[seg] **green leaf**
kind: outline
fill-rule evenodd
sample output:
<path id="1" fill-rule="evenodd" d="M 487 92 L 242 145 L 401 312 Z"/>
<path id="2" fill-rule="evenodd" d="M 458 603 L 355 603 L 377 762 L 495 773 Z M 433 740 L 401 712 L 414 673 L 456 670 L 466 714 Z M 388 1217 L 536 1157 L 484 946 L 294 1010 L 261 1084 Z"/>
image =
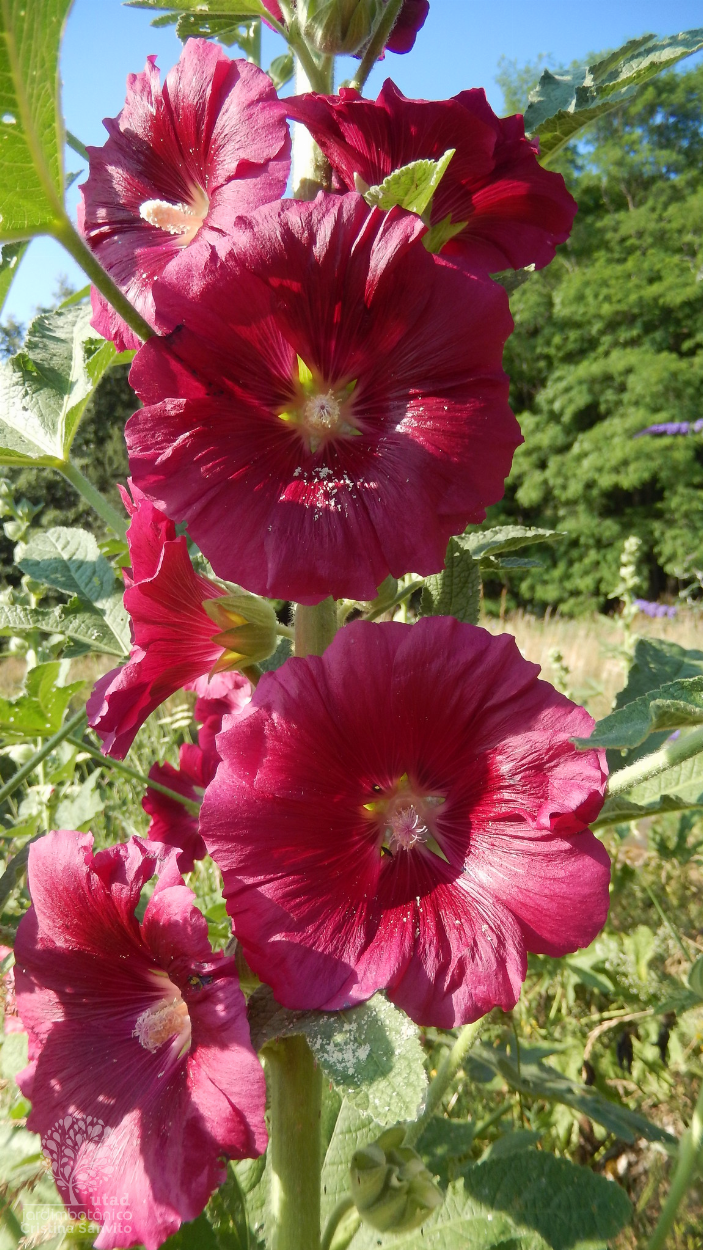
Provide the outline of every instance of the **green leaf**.
<path id="1" fill-rule="evenodd" d="M 220 1250 L 215 1233 L 203 1211 L 195 1220 L 182 1224 L 178 1231 L 162 1243 L 161 1250 Z"/>
<path id="2" fill-rule="evenodd" d="M 38 665 L 29 671 L 25 680 L 25 691 L 14 699 L 0 698 L 0 734 L 8 741 L 22 740 L 28 737 L 50 737 L 59 730 L 71 698 L 81 689 L 83 681 L 67 686 L 59 686 L 60 666 L 58 660 Z"/>
<path id="3" fill-rule="evenodd" d="M 293 77 L 295 70 L 295 65 L 294 58 L 292 53 L 287 53 L 275 58 L 271 63 L 268 70 L 269 77 L 272 79 L 274 86 L 277 90 L 286 84 Z"/>
<path id="4" fill-rule="evenodd" d="M 703 724 L 703 675 L 669 683 L 627 704 L 598 722 L 589 738 L 578 738 L 573 740 L 580 749 L 592 747 L 625 748 L 635 748 L 656 731 L 671 731 Z"/>
<path id="5" fill-rule="evenodd" d="M 17 242 L 13 243 L 5 243 L 0 249 L 0 312 L 3 307 L 22 258 L 28 246 L 27 242 Z"/>
<path id="6" fill-rule="evenodd" d="M 548 1243 L 537 1233 L 520 1227 L 503 1211 L 489 1209 L 471 1194 L 465 1179 L 461 1178 L 449 1186 L 444 1203 L 420 1229 L 389 1239 L 387 1244 L 394 1250 L 547 1250 Z M 377 1250 L 380 1238 L 376 1231 L 363 1225 L 353 1244 L 353 1250 Z"/>
<path id="7" fill-rule="evenodd" d="M 459 538 L 450 538 L 443 573 L 426 578 L 422 593 L 420 612 L 422 616 L 437 615 L 451 615 L 460 621 L 476 624 L 479 616 L 480 586 L 479 564 Z"/>
<path id="8" fill-rule="evenodd" d="M 121 594 L 110 598 L 100 608 L 77 598 L 71 599 L 68 604 L 51 609 L 33 609 L 18 605 L 8 605 L 0 603 L 0 636 L 16 636 L 37 629 L 49 635 L 58 634 L 99 653 L 124 657 L 129 652 L 129 622 L 121 602 Z M 118 608 L 125 615 L 127 628 L 126 634 L 117 618 Z"/>
<path id="9" fill-rule="evenodd" d="M 690 805 L 699 805 L 703 798 L 703 754 L 698 754 L 690 759 L 672 767 L 632 788 L 628 793 L 628 798 L 639 804 L 649 804 L 658 802 L 666 795 L 673 796 Z"/>
<path id="10" fill-rule="evenodd" d="M 376 1123 L 384 1127 L 405 1119 L 414 1119 L 425 1092 L 427 1081 L 417 1027 L 380 994 L 358 1007 L 339 1013 L 291 1012 L 277 1004 L 269 988 L 262 985 L 249 1000 L 248 1014 L 253 1044 L 257 1050 L 277 1037 L 304 1034 L 318 1063 L 337 1090 L 359 1109 L 372 1115 Z"/>
<path id="11" fill-rule="evenodd" d="M 448 214 L 442 221 L 429 226 L 428 230 L 423 236 L 422 241 L 427 251 L 434 254 L 439 254 L 446 243 L 462 231 L 469 221 L 452 222 L 451 214 Z"/>
<path id="12" fill-rule="evenodd" d="M 76 528 L 56 527 L 51 529 L 36 531 L 24 549 L 19 565 L 25 573 L 37 581 L 94 603 L 108 599 L 114 587 L 114 572 L 111 565 L 100 552 L 94 535 L 88 531 Z"/>
<path id="13" fill-rule="evenodd" d="M 250 1240 L 247 1218 L 246 1200 L 233 1165 L 230 1162 L 226 1180 L 213 1195 L 206 1208 L 206 1215 L 209 1223 L 214 1231 L 219 1250 L 249 1250 Z"/>
<path id="14" fill-rule="evenodd" d="M 654 690 L 673 681 L 703 675 L 703 651 L 688 650 L 675 643 L 655 638 L 637 638 L 631 664 L 628 673 L 626 686 L 616 695 L 615 708 L 619 709 Z"/>
<path id="15" fill-rule="evenodd" d="M 483 566 L 488 565 L 498 556 L 540 543 L 554 541 L 565 536 L 564 532 L 533 527 L 513 526 L 502 526 L 486 530 L 468 530 L 456 540 L 466 550 Z"/>
<path id="16" fill-rule="evenodd" d="M 40 465 L 58 467 L 68 459 L 69 450 L 89 398 L 107 369 L 127 357 L 127 353 L 117 354 L 113 345 L 95 337 L 90 325 L 91 309 L 82 303 L 38 317 L 31 324 L 23 350 L 0 365 L 0 463 L 11 465 Z"/>
<path id="17" fill-rule="evenodd" d="M 63 130 L 59 104 L 59 81 L 58 64 L 61 36 L 72 0 L 2 0 L 0 7 L 0 239 L 25 239 L 49 230 L 63 215 Z"/>
<path id="18" fill-rule="evenodd" d="M 479 1163 L 484 1163 L 489 1160 L 504 1159 L 515 1155 L 536 1146 L 542 1134 L 530 1130 L 522 1129 L 505 1132 L 488 1146 L 481 1157 Z"/>
<path id="19" fill-rule="evenodd" d="M 370 206 L 377 206 L 387 211 L 397 205 L 420 216 L 425 213 L 456 150 L 449 148 L 439 160 L 423 159 L 412 162 L 394 171 L 385 178 L 381 184 L 362 190 L 363 197 Z"/>
<path id="20" fill-rule="evenodd" d="M 627 823 L 647 817 L 690 810 L 703 806 L 703 774 L 702 772 L 700 785 L 702 793 L 694 801 L 686 800 L 675 794 L 660 794 L 656 801 L 645 805 L 633 801 L 628 797 L 618 795 L 607 798 L 599 815 L 589 826 L 594 831 L 599 829 Z"/>
<path id="21" fill-rule="evenodd" d="M 474 1140 L 476 1125 L 473 1121 L 458 1121 L 436 1115 L 430 1119 L 417 1142 L 416 1149 L 431 1172 L 438 1177 L 445 1187 L 451 1179 L 455 1179 L 459 1169 L 459 1164 L 469 1156 Z"/>
<path id="22" fill-rule="evenodd" d="M 651 34 L 629 41 L 619 49 L 589 66 L 582 66 L 573 71 L 556 74 L 544 69 L 538 87 L 529 96 L 530 101 L 525 112 L 525 126 L 528 133 L 539 136 L 541 161 L 546 164 L 586 125 L 623 103 L 630 101 L 645 82 L 703 47 L 703 29 L 699 28 L 661 39 Z"/>
<path id="23" fill-rule="evenodd" d="M 157 10 L 168 10 L 179 13 L 201 13 L 211 17 L 225 18 L 235 16 L 243 18 L 270 17 L 269 12 L 259 0 L 213 0 L 209 3 L 205 0 L 127 0 L 127 7 Z"/>
<path id="24" fill-rule="evenodd" d="M 493 1157 L 466 1170 L 464 1174 L 465 1192 L 487 1209 L 511 1216 L 517 1226 L 536 1231 L 553 1250 L 607 1250 L 607 1244 L 629 1221 L 633 1210 L 630 1200 L 620 1187 L 590 1170 L 548 1153 L 530 1149 L 511 1153 L 509 1157 Z"/>
<path id="25" fill-rule="evenodd" d="M 78 789 L 77 793 L 69 797 L 64 797 L 58 805 L 54 814 L 52 827 L 64 829 L 79 830 L 90 823 L 95 815 L 103 809 L 105 804 L 104 798 L 95 789 L 100 779 L 100 770 L 95 770 L 86 779 Z"/>
<path id="26" fill-rule="evenodd" d="M 292 654 L 292 643 L 290 639 L 285 637 L 281 637 L 277 645 L 275 652 L 266 659 L 259 663 L 259 667 L 262 672 L 273 671 L 279 668 Z"/>
<path id="27" fill-rule="evenodd" d="M 495 1048 L 478 1043 L 473 1049 L 465 1065 L 470 1077 L 484 1084 L 499 1075 L 514 1089 L 525 1095 L 562 1103 L 587 1116 L 626 1142 L 632 1142 L 640 1135 L 647 1140 L 675 1144 L 676 1138 L 640 1114 L 608 1099 L 595 1088 L 572 1080 L 542 1061 L 543 1050 L 524 1046 L 520 1047 L 520 1069 L 504 1044 Z"/>
<path id="28" fill-rule="evenodd" d="M 349 1169 L 352 1155 L 355 1151 L 373 1141 L 379 1136 L 383 1129 L 372 1117 L 355 1106 L 351 1099 L 345 1098 L 342 1103 L 323 1163 L 321 1178 L 321 1223 L 323 1228 L 338 1201 L 350 1193 Z"/>

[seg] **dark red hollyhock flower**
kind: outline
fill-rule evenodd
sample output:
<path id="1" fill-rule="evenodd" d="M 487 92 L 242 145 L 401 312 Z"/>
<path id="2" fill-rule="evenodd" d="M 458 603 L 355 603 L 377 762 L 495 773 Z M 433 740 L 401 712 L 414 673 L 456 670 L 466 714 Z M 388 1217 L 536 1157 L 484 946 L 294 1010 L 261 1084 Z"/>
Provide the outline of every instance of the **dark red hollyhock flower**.
<path id="1" fill-rule="evenodd" d="M 465 226 L 444 248 L 445 253 L 459 255 L 491 272 L 531 265 L 542 268 L 553 259 L 556 245 L 568 239 L 577 207 L 560 174 L 542 169 L 537 160 L 538 143 L 525 139 L 523 116 L 496 117 L 481 89 L 467 90 L 446 101 L 408 100 L 388 78 L 375 102 L 364 99 L 353 89 L 342 88 L 336 97 L 309 93 L 287 101 L 288 116 L 304 123 L 329 159 L 342 189 L 355 189 L 355 175 L 370 185 L 377 185 L 394 170 L 419 159 L 438 159 L 450 148 L 456 149 L 431 204 L 431 222 L 434 226 L 448 218 Z"/>
<path id="2" fill-rule="evenodd" d="M 539 668 L 521 658 L 513 639 L 447 618 L 425 618 L 415 625 L 355 623 L 343 628 L 321 658 L 293 659 L 260 680 L 249 708 L 217 738 L 223 762 L 202 803 L 200 832 L 223 874 L 225 898 L 247 961 L 286 1007 L 337 1010 L 359 1003 L 381 988 L 418 1023 L 452 1028 L 500 1006 L 509 1011 L 519 996 L 528 950 L 558 956 L 589 944 L 606 921 L 610 860 L 587 826 L 602 806 L 606 774 L 604 752 L 577 752 L 569 739 L 590 733 L 592 718 L 538 677 Z"/>
<path id="3" fill-rule="evenodd" d="M 240 672 L 218 673 L 211 681 L 202 678 L 188 687 L 206 692 L 196 700 L 194 719 L 203 722 L 199 730 L 197 744 L 183 743 L 180 748 L 178 769 L 167 762 L 153 765 L 149 773 L 150 778 L 196 802 L 200 801 L 203 792 L 214 776 L 220 759 L 216 746 L 216 736 L 221 731 L 224 718 L 236 715 L 251 701 L 252 685 Z M 148 786 L 141 805 L 151 819 L 147 834 L 148 841 L 163 844 L 178 849 L 177 862 L 181 872 L 192 872 L 195 860 L 203 859 L 208 853 L 199 832 L 199 819 L 182 804 Z"/>
<path id="4" fill-rule="evenodd" d="M 124 490 L 123 499 L 132 519 L 127 535 L 132 565 L 131 571 L 123 570 L 127 587 L 123 599 L 132 621 L 133 643 L 128 662 L 99 678 L 87 704 L 88 722 L 103 740 L 103 753 L 123 759 L 143 721 L 170 695 L 213 669 L 235 665 L 243 659 L 235 649 L 239 618 L 234 610 L 222 608 L 234 628 L 223 631 L 224 617 L 204 605 L 221 598 L 226 606 L 230 601 L 226 589 L 193 569 L 185 536 L 176 537 L 175 525 L 130 483 L 135 503 Z"/>
<path id="5" fill-rule="evenodd" d="M 95 1243 L 99 1250 L 142 1244 L 153 1250 L 182 1224 L 196 1217 L 226 1176 L 225 1158 L 257 1157 L 266 1147 L 264 1076 L 250 1042 L 244 1003 L 233 960 L 210 950 L 206 922 L 180 877 L 171 853 L 162 863 L 140 839 L 91 854 L 92 835 L 60 830 L 47 835 L 30 847 L 28 877 L 32 906 L 20 923 L 15 947 L 17 1006 L 29 1035 L 31 1063 L 17 1079 L 23 1092 L 33 1103 L 28 1125 L 40 1135 L 62 1197 L 74 1217 L 90 1207 L 90 1218 L 103 1226 Z M 157 872 L 159 878 L 141 923 L 134 916 L 143 886 Z M 78 1146 L 67 1173 L 65 1151 Z"/>
<path id="6" fill-rule="evenodd" d="M 118 118 L 103 121 L 110 137 L 102 148 L 90 147 L 90 175 L 81 188 L 83 196 L 79 224 L 92 250 L 108 273 L 150 324 L 155 324 L 151 285 L 170 260 L 187 247 L 199 257 L 205 245 L 227 236 L 234 218 L 278 197 L 284 192 L 290 168 L 290 139 L 284 114 L 268 75 L 245 60 L 230 61 L 222 49 L 202 38 L 187 41 L 177 65 L 169 71 L 162 88 L 154 57 L 149 57 L 143 73 L 128 76 L 126 103 Z M 97 292 L 93 290 L 94 327 L 121 349 L 139 347 L 140 341 Z"/>
<path id="7" fill-rule="evenodd" d="M 429 0 L 405 0 L 394 26 L 391 35 L 386 44 L 386 50 L 403 55 L 411 51 L 415 43 L 418 32 L 423 27 L 429 12 Z"/>
<path id="8" fill-rule="evenodd" d="M 266 206 L 239 226 L 228 252 L 216 254 L 196 274 L 184 259 L 173 264 L 154 289 L 158 307 L 166 318 L 180 316 L 183 324 L 167 338 L 152 338 L 137 355 L 129 379 L 146 405 L 128 421 L 126 433 L 132 476 L 144 493 L 188 529 L 218 575 L 269 597 L 314 603 L 328 596 L 369 599 L 388 574 L 436 573 L 443 565 L 448 537 L 485 516 L 485 506 L 500 499 L 520 432 L 507 403 L 508 382 L 501 368 L 502 346 L 512 327 L 506 293 L 496 284 L 428 253 L 422 243 L 423 223 L 411 213 L 371 211 L 359 195 L 320 195 L 313 203 L 290 201 Z"/>

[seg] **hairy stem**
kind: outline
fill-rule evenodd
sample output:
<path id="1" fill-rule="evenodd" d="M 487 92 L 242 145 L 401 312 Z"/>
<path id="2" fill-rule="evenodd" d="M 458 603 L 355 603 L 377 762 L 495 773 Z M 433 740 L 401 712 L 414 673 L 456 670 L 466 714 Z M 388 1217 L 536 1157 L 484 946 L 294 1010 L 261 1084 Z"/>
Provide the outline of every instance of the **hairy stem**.
<path id="1" fill-rule="evenodd" d="M 105 755 L 97 748 L 77 737 L 69 734 L 68 741 L 100 762 L 103 767 L 112 769 L 121 773 L 162 794 L 166 797 L 181 804 L 193 815 L 198 815 L 200 808 L 200 803 L 189 799 L 185 796 L 148 777 L 120 761 Z"/>
<path id="2" fill-rule="evenodd" d="M 295 197 L 302 200 L 313 200 L 320 190 L 331 190 L 331 166 L 312 136 L 302 123 L 295 122 L 293 133 L 292 178 Z M 308 66 L 298 59 L 296 63 L 296 94 L 304 94 L 312 89 L 314 84 L 310 77 Z M 313 89 L 328 95 L 332 90 L 333 69 L 334 62 L 332 57 L 324 58 L 328 64 L 323 77 L 322 84 Z"/>
<path id="3" fill-rule="evenodd" d="M 295 613 L 295 655 L 299 657 L 310 655 L 322 655 L 335 636 L 337 629 L 337 618 L 336 603 L 331 597 L 314 606 L 297 605 Z"/>
<path id="4" fill-rule="evenodd" d="M 117 536 L 124 540 L 128 523 L 128 518 L 121 516 L 104 497 L 72 462 L 68 461 L 59 465 L 59 470 L 66 480 L 70 482 L 78 492 Z"/>
<path id="5" fill-rule="evenodd" d="M 621 794 L 642 782 L 658 775 L 670 768 L 689 759 L 703 751 L 703 726 L 695 729 L 673 742 L 667 742 L 660 749 L 630 765 L 621 769 L 610 775 L 606 789 L 606 798 Z"/>
<path id="6" fill-rule="evenodd" d="M 672 1229 L 678 1209 L 687 1192 L 699 1163 L 703 1146 L 703 1082 L 702 1080 L 696 1105 L 690 1126 L 683 1135 L 679 1144 L 678 1160 L 667 1199 L 662 1210 L 655 1230 L 647 1246 L 647 1250 L 662 1250 Z"/>
<path id="7" fill-rule="evenodd" d="M 304 1037 L 294 1036 L 279 1041 L 266 1048 L 265 1055 L 270 1107 L 270 1136 L 269 1147 L 271 1171 L 270 1201 L 273 1225 L 272 1250 L 320 1250 L 320 1199 L 321 1143 L 320 1125 L 322 1086 L 321 1072 Z"/>
<path id="8" fill-rule="evenodd" d="M 378 58 L 382 53 L 402 7 L 404 0 L 388 0 L 383 10 L 355 76 L 350 85 L 358 91 L 362 90 Z"/>
<path id="9" fill-rule="evenodd" d="M 129 301 L 102 267 L 93 253 L 78 233 L 66 214 L 55 224 L 50 232 L 87 274 L 91 282 L 105 297 L 113 308 L 142 341 L 154 336 L 154 331 Z"/>
<path id="10" fill-rule="evenodd" d="M 408 1125 L 405 1138 L 405 1145 L 414 1145 L 440 1104 L 444 1094 L 462 1065 L 467 1055 L 477 1039 L 488 1017 L 483 1017 L 477 1021 L 464 1026 L 452 1048 L 443 1058 L 435 1076 L 428 1089 L 423 1110 L 418 1120 Z"/>
<path id="11" fill-rule="evenodd" d="M 23 765 L 12 776 L 0 789 L 0 803 L 7 799 L 53 750 L 63 741 L 84 724 L 86 717 L 85 707 L 80 709 L 75 715 L 65 722 L 59 731 L 46 741 L 42 747 Z"/>

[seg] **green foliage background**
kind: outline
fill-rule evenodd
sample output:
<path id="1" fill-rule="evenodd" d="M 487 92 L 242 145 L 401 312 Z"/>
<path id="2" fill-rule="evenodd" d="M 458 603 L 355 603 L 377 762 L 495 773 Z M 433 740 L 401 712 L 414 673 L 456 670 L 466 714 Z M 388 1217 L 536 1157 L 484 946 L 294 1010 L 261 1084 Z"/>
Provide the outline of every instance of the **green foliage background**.
<path id="1" fill-rule="evenodd" d="M 545 525 L 568 532 L 568 537 L 544 554 L 545 568 L 509 576 L 513 601 L 541 612 L 550 603 L 571 614 L 607 606 L 607 596 L 617 582 L 621 544 L 630 533 L 642 538 L 646 598 L 676 593 L 682 573 L 703 564 L 703 436 L 634 439 L 638 431 L 655 422 L 696 420 L 703 415 L 703 66 L 686 73 L 669 72 L 645 87 L 635 106 L 615 111 L 596 123 L 557 163 L 580 206 L 572 236 L 549 268 L 530 277 L 510 298 L 516 327 L 506 349 L 505 366 L 511 378 L 511 400 L 526 440 L 516 455 L 504 501 L 491 510 L 490 522 Z M 508 108 L 519 108 L 537 74 L 505 64 L 501 76 Z"/>

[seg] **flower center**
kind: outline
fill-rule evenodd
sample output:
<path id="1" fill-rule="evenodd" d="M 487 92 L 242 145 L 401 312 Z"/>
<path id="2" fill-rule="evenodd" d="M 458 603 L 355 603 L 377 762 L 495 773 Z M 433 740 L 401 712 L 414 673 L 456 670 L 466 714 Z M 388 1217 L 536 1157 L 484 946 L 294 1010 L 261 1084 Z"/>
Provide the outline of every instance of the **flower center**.
<path id="1" fill-rule="evenodd" d="M 198 186 L 193 189 L 190 203 L 173 204 L 167 201 L 154 199 L 142 203 L 140 207 L 140 216 L 151 225 L 161 229 L 170 235 L 179 236 L 181 245 L 186 246 L 194 239 L 202 225 L 209 208 L 209 200 L 205 192 Z"/>
<path id="2" fill-rule="evenodd" d="M 155 1051 L 165 1043 L 174 1039 L 179 1039 L 179 1054 L 185 1053 L 190 1048 L 191 1034 L 191 1023 L 187 1007 L 181 996 L 180 991 L 169 981 L 170 997 L 154 1004 L 141 1013 L 135 1024 L 132 1035 L 136 1037 L 143 1048 L 151 1052 Z"/>
<path id="3" fill-rule="evenodd" d="M 294 395 L 292 403 L 284 410 L 277 413 L 278 417 L 297 428 L 309 450 L 313 454 L 328 441 L 335 438 L 354 436 L 360 433 L 351 422 L 351 398 L 356 385 L 356 380 L 333 389 L 311 370 L 301 357 L 297 357 L 297 373 L 292 380 Z"/>
<path id="4" fill-rule="evenodd" d="M 443 795 L 419 794 L 413 790 L 405 773 L 394 786 L 384 793 L 378 788 L 379 799 L 364 805 L 364 809 L 374 820 L 381 835 L 381 852 L 394 856 L 402 851 L 408 852 L 418 845 L 447 862 L 447 857 L 437 839 L 436 817 L 438 807 L 446 801 Z"/>

